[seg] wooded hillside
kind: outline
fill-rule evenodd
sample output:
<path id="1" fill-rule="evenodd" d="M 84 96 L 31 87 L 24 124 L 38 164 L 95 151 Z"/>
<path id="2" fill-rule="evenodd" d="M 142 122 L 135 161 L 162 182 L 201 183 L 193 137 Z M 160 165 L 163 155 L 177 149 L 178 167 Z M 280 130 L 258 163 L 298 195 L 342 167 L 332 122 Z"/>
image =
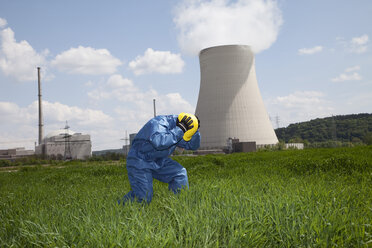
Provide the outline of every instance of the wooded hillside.
<path id="1" fill-rule="evenodd" d="M 372 144 L 372 114 L 364 114 L 341 115 L 323 118 L 318 118 L 310 121 L 292 124 L 285 128 L 279 128 L 275 130 L 277 136 L 280 141 L 291 142 L 308 142 L 313 143 L 318 142 L 337 141 L 344 142 L 361 143 Z"/>

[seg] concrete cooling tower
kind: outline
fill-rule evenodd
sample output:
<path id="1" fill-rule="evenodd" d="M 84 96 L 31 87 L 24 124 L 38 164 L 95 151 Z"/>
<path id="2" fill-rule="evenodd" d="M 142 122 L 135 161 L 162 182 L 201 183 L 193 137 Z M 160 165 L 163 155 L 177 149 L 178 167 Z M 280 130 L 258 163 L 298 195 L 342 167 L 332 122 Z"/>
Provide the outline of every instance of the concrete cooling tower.
<path id="1" fill-rule="evenodd" d="M 258 87 L 256 76 L 254 55 L 249 46 L 243 45 L 224 45 L 203 49 L 199 55 L 201 75 L 200 90 L 196 110 L 196 114 L 200 119 L 201 123 L 200 132 L 202 137 L 201 144 L 201 149 L 222 148 L 227 148 L 228 138 L 237 138 L 241 142 L 256 142 L 256 145 L 276 144 L 278 140 L 274 131 L 266 110 Z"/>

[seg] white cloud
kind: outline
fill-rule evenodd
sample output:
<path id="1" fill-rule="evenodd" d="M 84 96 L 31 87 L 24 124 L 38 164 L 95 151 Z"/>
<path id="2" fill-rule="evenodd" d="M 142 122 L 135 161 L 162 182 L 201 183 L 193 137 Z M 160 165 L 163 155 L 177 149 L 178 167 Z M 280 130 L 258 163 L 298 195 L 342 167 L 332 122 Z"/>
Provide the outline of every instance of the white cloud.
<path id="1" fill-rule="evenodd" d="M 80 126 L 98 126 L 106 124 L 111 121 L 113 121 L 111 117 L 105 114 L 100 110 L 95 110 L 87 108 L 82 108 L 74 106 L 70 106 L 57 102 L 51 103 L 47 101 L 43 101 L 43 113 L 47 122 L 56 123 L 61 123 L 67 120 L 75 123 Z M 32 103 L 36 106 L 37 102 Z"/>
<path id="2" fill-rule="evenodd" d="M 291 107 L 309 105 L 317 104 L 321 102 L 321 98 L 325 95 L 321 92 L 313 91 L 297 91 L 293 93 L 286 96 L 280 97 L 280 96 L 276 98 L 277 102 L 284 105 L 286 107 Z"/>
<path id="3" fill-rule="evenodd" d="M 359 37 L 356 37 L 352 38 L 351 43 L 357 45 L 365 45 L 368 41 L 369 37 L 368 39 L 368 35 L 365 34 Z"/>
<path id="4" fill-rule="evenodd" d="M 22 112 L 21 114 L 21 109 L 19 108 L 17 104 L 10 102 L 0 102 L 0 116 L 6 120 L 8 121 L 5 123 L 13 123 L 22 120 L 27 121 L 28 118 L 25 118 L 25 114 L 24 116 Z M 23 115 L 22 116 L 22 117 L 19 116 Z"/>
<path id="5" fill-rule="evenodd" d="M 14 78 L 19 81 L 31 81 L 37 79 L 37 67 L 42 67 L 42 75 L 44 76 L 47 69 L 45 66 L 46 64 L 46 57 L 48 53 L 48 50 L 45 50 L 41 53 L 37 53 L 33 48 L 28 42 L 24 40 L 17 43 L 14 37 L 14 33 L 11 28 L 7 28 L 0 31 L 1 42 L 0 59 L 0 68 L 6 76 L 10 76 Z M 48 77 L 46 75 L 46 80 Z"/>
<path id="6" fill-rule="evenodd" d="M 132 89 L 134 87 L 132 82 L 131 80 L 126 78 L 122 78 L 120 75 L 116 74 L 117 75 L 113 75 L 108 79 L 107 84 L 108 85 L 113 88 L 116 88 L 127 87 L 127 89 Z"/>
<path id="7" fill-rule="evenodd" d="M 115 99 L 122 102 L 128 102 L 132 101 L 140 96 L 143 97 L 140 93 L 139 88 L 135 87 L 133 83 L 130 79 L 124 78 L 118 74 L 114 74 L 108 78 L 107 82 L 100 86 L 92 90 L 87 93 L 90 98 L 96 101 L 99 100 L 111 99 Z"/>
<path id="8" fill-rule="evenodd" d="M 6 27 L 7 23 L 7 20 L 3 18 L 0 18 L 0 28 L 2 28 Z"/>
<path id="9" fill-rule="evenodd" d="M 191 1 L 185 0 L 175 10 L 174 21 L 179 32 L 178 41 L 181 48 L 185 53 L 197 55 L 201 49 L 213 46 L 231 44 L 239 44 L 250 45 L 256 54 L 268 48 L 276 41 L 280 27 L 283 22 L 281 12 L 275 0 L 238 0 L 233 2 L 228 0 L 210 0 L 212 1 L 196 0 Z"/>
<path id="10" fill-rule="evenodd" d="M 88 91 L 88 96 L 96 101 L 101 100 L 114 99 L 120 102 L 124 103 L 128 106 L 131 106 L 134 110 L 134 112 L 139 112 L 144 111 L 150 113 L 152 109 L 153 99 L 158 99 L 156 100 L 160 113 L 165 114 L 170 114 L 175 111 L 180 112 L 190 111 L 194 112 L 194 108 L 185 100 L 181 96 L 179 93 L 171 93 L 163 95 L 152 89 L 144 91 L 134 85 L 132 81 L 128 79 L 124 78 L 120 74 L 115 74 L 110 77 L 104 84 L 97 88 L 89 92 Z M 186 109 L 182 110 L 182 107 Z"/>
<path id="11" fill-rule="evenodd" d="M 95 89 L 93 90 L 88 92 L 87 94 L 91 99 L 95 100 L 99 100 L 106 99 L 110 98 L 111 94 L 111 93 L 105 91 L 101 91 L 101 89 Z"/>
<path id="12" fill-rule="evenodd" d="M 354 66 L 352 67 L 347 68 L 346 67 L 345 72 L 350 72 L 360 70 L 360 66 Z"/>
<path id="13" fill-rule="evenodd" d="M 84 85 L 88 87 L 89 87 L 93 86 L 93 82 L 91 81 L 87 81 Z"/>
<path id="14" fill-rule="evenodd" d="M 68 73 L 75 74 L 86 74 L 90 75 L 111 74 L 115 72 L 117 67 L 122 64 L 120 60 L 112 56 L 107 49 L 96 49 L 89 47 L 80 46 L 76 48 L 72 48 L 57 55 L 51 64 L 60 70 Z"/>
<path id="15" fill-rule="evenodd" d="M 180 95 L 180 93 L 168 93 L 170 94 L 163 95 L 159 95 L 158 99 L 156 100 L 157 104 L 158 113 L 163 114 L 178 114 L 182 112 L 193 113 L 195 112 L 195 108 Z"/>
<path id="16" fill-rule="evenodd" d="M 336 82 L 351 81 L 357 81 L 362 79 L 362 77 L 358 74 L 360 73 L 355 72 L 350 74 L 343 73 L 338 76 L 339 77 L 332 78 L 332 82 Z"/>
<path id="17" fill-rule="evenodd" d="M 344 99 L 342 100 L 346 103 L 344 104 L 346 105 L 342 106 L 344 112 L 349 113 L 371 113 L 372 99 L 372 92 L 367 90 L 359 93 L 353 94 L 351 94 L 346 100 Z"/>
<path id="18" fill-rule="evenodd" d="M 129 63 L 129 68 L 137 75 L 151 73 L 170 74 L 181 73 L 183 69 L 185 63 L 181 58 L 180 54 L 174 54 L 168 51 L 155 51 L 149 47 L 145 52 L 143 56 L 139 56 Z"/>
<path id="19" fill-rule="evenodd" d="M 195 108 L 189 103 L 178 93 L 171 93 L 162 95 L 157 92 L 152 90 L 153 91 L 142 92 L 138 92 L 134 98 L 135 104 L 130 104 L 128 101 L 125 105 L 121 105 L 114 110 L 121 117 L 118 117 L 123 123 L 124 126 L 128 127 L 131 132 L 137 132 L 147 121 L 153 117 L 153 99 L 156 99 L 156 114 L 161 115 L 178 114 L 184 112 L 195 113 Z"/>
<path id="20" fill-rule="evenodd" d="M 312 119 L 328 117 L 334 115 L 340 115 L 362 113 L 370 113 L 370 107 L 372 103 L 372 93 L 367 91 L 360 94 L 355 94 L 355 92 L 346 93 L 337 99 L 329 100 L 333 96 L 328 96 L 321 92 L 317 91 L 297 91 L 285 96 L 280 96 L 266 100 L 265 99 L 265 104 L 270 115 L 274 127 L 276 127 L 275 118 L 278 115 L 280 122 L 280 128 L 290 124 L 295 123 L 312 120 Z"/>
<path id="21" fill-rule="evenodd" d="M 368 43 L 369 39 L 368 35 L 365 34 L 359 37 L 356 37 L 352 38 L 351 43 L 350 41 L 351 47 L 351 51 L 360 54 L 360 53 L 364 53 L 367 51 L 368 47 Z"/>
<path id="22" fill-rule="evenodd" d="M 362 78 L 358 72 L 354 72 L 360 70 L 360 66 L 353 66 L 355 67 L 350 67 L 345 69 L 345 73 L 341 73 L 340 75 L 336 77 L 331 79 L 332 82 L 336 82 L 351 81 L 358 81 L 362 79 Z"/>
<path id="23" fill-rule="evenodd" d="M 308 48 L 303 48 L 298 50 L 298 53 L 301 55 L 308 55 L 320 52 L 324 49 L 323 48 L 322 46 L 314 46 L 316 47 Z"/>
<path id="24" fill-rule="evenodd" d="M 330 107 L 330 103 L 325 99 L 324 93 L 317 91 L 297 91 L 285 96 L 279 96 L 273 99 L 269 99 L 266 103 L 268 107 L 268 112 L 273 114 L 279 116 L 281 122 L 280 126 L 286 126 L 292 123 L 294 123 L 311 120 L 311 119 L 323 117 L 331 115 L 333 111 L 333 107 Z"/>
<path id="25" fill-rule="evenodd" d="M 96 104 L 99 101 L 117 101 L 121 103 L 115 108 L 115 112 L 118 116 L 117 119 L 121 121 L 123 127 L 130 132 L 137 132 L 147 120 L 148 121 L 153 116 L 153 99 L 156 99 L 156 109 L 157 115 L 177 114 L 181 112 L 194 112 L 195 108 L 189 103 L 178 93 L 159 94 L 158 92 L 152 89 L 146 90 L 145 91 L 135 86 L 131 80 L 124 78 L 120 75 L 117 74 L 112 76 L 103 84 L 99 87 L 89 92 L 88 95 Z"/>
<path id="26" fill-rule="evenodd" d="M 103 132 L 104 129 L 112 129 L 114 119 L 100 110 L 96 110 L 88 108 L 82 108 L 74 106 L 70 106 L 56 102 L 43 101 L 44 127 L 44 135 L 54 130 L 62 128 L 67 120 L 73 131 L 85 133 L 89 134 Z M 34 100 L 34 102 L 25 107 L 21 107 L 14 103 L 10 102 L 0 102 L 0 115 L 6 122 L 2 123 L 2 128 L 0 131 L 0 139 L 3 143 L 0 142 L 0 147 L 5 148 L 20 146 L 24 146 L 29 149 L 33 149 L 34 142 L 37 141 L 38 129 L 38 102 Z M 93 142 L 98 138 L 92 135 L 91 137 Z M 108 137 L 109 139 L 113 139 L 113 137 Z"/>
<path id="27" fill-rule="evenodd" d="M 52 124 L 65 122 L 66 120 L 70 120 L 75 122 L 80 125 L 86 125 L 91 126 L 103 124 L 113 120 L 111 117 L 105 114 L 100 110 L 95 110 L 87 108 L 85 109 L 78 107 L 74 106 L 70 106 L 57 102 L 51 103 L 53 102 L 43 101 L 43 114 L 46 122 Z M 35 101 L 29 105 L 25 107 L 20 107 L 16 104 L 11 102 L 0 102 L 0 114 L 4 119 L 9 120 L 6 122 L 14 124 L 21 123 L 30 124 L 37 121 L 38 115 L 38 103 L 39 102 Z"/>

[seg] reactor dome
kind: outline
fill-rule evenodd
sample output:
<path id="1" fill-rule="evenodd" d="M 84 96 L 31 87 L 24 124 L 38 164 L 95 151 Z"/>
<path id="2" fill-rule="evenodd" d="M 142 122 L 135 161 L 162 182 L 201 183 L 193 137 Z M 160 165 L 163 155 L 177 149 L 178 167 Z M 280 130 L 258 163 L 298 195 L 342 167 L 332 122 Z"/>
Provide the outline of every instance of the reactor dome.
<path id="1" fill-rule="evenodd" d="M 67 134 L 68 135 L 74 135 L 75 133 L 74 131 L 67 129 L 68 130 L 64 129 L 60 129 L 53 131 L 47 134 L 44 138 L 45 139 L 49 139 L 53 137 L 63 137 Z"/>
<path id="2" fill-rule="evenodd" d="M 43 138 L 43 143 L 36 147 L 35 148 L 35 154 L 43 154 L 49 157 L 53 158 L 76 159 L 85 159 L 91 156 L 91 148 L 92 146 L 89 134 L 77 133 L 68 129 L 61 129 L 50 132 Z"/>

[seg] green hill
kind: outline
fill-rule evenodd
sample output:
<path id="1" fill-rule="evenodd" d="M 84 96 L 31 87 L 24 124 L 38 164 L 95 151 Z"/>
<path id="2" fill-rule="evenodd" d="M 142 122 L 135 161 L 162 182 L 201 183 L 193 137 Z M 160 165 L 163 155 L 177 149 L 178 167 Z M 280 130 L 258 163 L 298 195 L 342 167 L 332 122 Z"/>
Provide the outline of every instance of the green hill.
<path id="1" fill-rule="evenodd" d="M 312 143 L 333 141 L 359 143 L 372 144 L 372 114 L 361 113 L 361 114 L 341 115 L 323 118 L 319 118 L 305 122 L 291 124 L 285 128 L 279 128 L 275 130 L 277 136 L 280 141 L 289 142 L 308 142 Z"/>

